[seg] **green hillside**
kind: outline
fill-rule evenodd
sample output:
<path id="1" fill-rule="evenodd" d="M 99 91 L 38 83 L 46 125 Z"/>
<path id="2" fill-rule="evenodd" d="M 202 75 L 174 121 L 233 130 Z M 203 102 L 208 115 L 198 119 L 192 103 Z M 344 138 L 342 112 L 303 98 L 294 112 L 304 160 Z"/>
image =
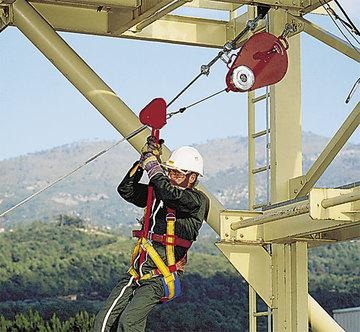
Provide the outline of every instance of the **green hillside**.
<path id="1" fill-rule="evenodd" d="M 122 272 L 126 270 L 130 253 L 134 242 L 127 235 L 61 225 L 56 221 L 49 223 L 34 222 L 27 226 L 19 227 L 13 231 L 0 234 L 0 316 L 0 330 L 13 319 L 15 315 L 30 310 L 37 311 L 46 320 L 50 320 L 54 313 L 62 320 L 72 318 L 81 310 L 85 310 L 90 316 L 84 313 L 71 320 L 71 324 L 83 320 L 89 321 L 107 296 Z M 177 300 L 161 306 L 153 312 L 150 321 L 149 330 L 165 331 L 171 329 L 187 331 L 245 331 L 247 327 L 247 284 L 214 247 L 214 238 L 200 239 L 191 250 L 184 280 L 184 295 Z M 359 266 L 360 248 L 358 241 L 311 249 L 309 254 L 310 292 L 329 313 L 334 308 L 360 306 L 360 279 Z M 265 325 L 265 317 L 261 322 Z M 53 317 L 54 323 L 58 321 Z"/>

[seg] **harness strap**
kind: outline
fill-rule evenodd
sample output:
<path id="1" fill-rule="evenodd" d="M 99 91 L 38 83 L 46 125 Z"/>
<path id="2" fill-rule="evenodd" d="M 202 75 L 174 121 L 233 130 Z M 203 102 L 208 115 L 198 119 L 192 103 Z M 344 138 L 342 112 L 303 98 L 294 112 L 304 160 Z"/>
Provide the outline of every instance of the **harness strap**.
<path id="1" fill-rule="evenodd" d="M 191 247 L 192 243 L 192 241 L 181 238 L 176 235 L 172 235 L 166 234 L 162 235 L 154 233 L 149 233 L 148 239 L 155 242 L 159 243 L 163 245 L 173 244 L 175 246 L 179 246 L 187 249 Z M 134 230 L 132 231 L 133 237 L 135 237 L 140 238 L 145 237 L 144 231 L 142 230 Z"/>
<path id="2" fill-rule="evenodd" d="M 157 252 L 153 247 L 151 243 L 149 243 L 145 238 L 141 238 L 141 246 L 149 255 L 163 276 L 165 282 L 168 288 L 169 292 L 169 294 L 168 299 L 172 299 L 174 297 L 175 293 L 175 282 L 174 284 L 175 279 L 174 275 L 170 271 L 168 267 Z"/>
<path id="3" fill-rule="evenodd" d="M 187 260 L 186 255 L 176 263 L 175 258 L 175 246 L 180 246 L 187 249 L 191 246 L 192 242 L 181 238 L 175 235 L 175 223 L 176 221 L 175 210 L 167 208 L 166 223 L 166 234 L 162 235 L 157 234 L 147 231 L 145 226 L 143 230 L 133 230 L 133 236 L 138 237 L 139 238 L 134 249 L 131 260 L 131 265 L 128 271 L 135 279 L 136 281 L 149 279 L 156 276 L 163 276 L 162 279 L 164 287 L 165 295 L 160 301 L 163 302 L 170 300 L 180 295 L 181 291 L 181 286 L 176 271 L 182 271 Z M 139 273 L 135 267 L 135 261 L 140 256 L 139 262 L 142 264 L 142 258 L 146 253 L 157 267 L 144 275 Z M 163 260 L 150 241 L 158 242 L 165 246 L 167 265 Z"/>

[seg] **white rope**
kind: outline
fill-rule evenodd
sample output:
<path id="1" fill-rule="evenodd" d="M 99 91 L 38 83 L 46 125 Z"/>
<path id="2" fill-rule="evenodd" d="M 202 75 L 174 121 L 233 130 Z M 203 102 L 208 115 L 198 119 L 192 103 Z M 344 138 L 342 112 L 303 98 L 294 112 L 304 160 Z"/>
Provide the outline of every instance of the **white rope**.
<path id="1" fill-rule="evenodd" d="M 108 319 L 112 311 L 121 297 L 122 297 L 126 289 L 131 285 L 134 278 L 133 275 L 129 280 L 129 281 L 122 289 L 120 293 L 116 299 L 114 301 L 110 307 L 107 313 L 106 314 L 102 325 L 101 332 L 104 332 L 105 330 Z"/>

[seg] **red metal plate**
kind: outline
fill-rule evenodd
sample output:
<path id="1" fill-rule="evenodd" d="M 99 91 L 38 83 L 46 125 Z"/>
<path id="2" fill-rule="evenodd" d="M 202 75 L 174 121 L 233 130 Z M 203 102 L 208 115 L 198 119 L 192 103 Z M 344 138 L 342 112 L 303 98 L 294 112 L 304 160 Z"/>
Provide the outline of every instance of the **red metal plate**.
<path id="1" fill-rule="evenodd" d="M 145 125 L 147 125 L 153 128 L 154 129 L 161 129 L 166 123 L 166 103 L 164 99 L 162 98 L 155 98 L 147 105 L 140 111 L 139 118 L 141 123 Z"/>
<path id="2" fill-rule="evenodd" d="M 285 75 L 288 67 L 287 47 L 275 36 L 266 32 L 262 32 L 253 35 L 243 46 L 240 50 L 226 77 L 226 82 L 229 90 L 234 91 L 241 91 L 234 86 L 231 82 L 231 77 L 233 70 L 241 65 L 249 67 L 253 72 L 255 77 L 255 81 L 252 87 L 248 91 L 252 90 L 279 82 Z M 270 52 L 275 48 L 276 52 Z"/>

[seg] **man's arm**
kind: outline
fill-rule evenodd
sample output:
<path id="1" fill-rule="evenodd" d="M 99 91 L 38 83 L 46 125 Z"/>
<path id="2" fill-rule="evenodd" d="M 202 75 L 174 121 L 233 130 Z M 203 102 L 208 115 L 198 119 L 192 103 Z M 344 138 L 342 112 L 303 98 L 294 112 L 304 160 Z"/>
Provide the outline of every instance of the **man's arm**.
<path id="1" fill-rule="evenodd" d="M 203 197 L 197 192 L 191 189 L 182 189 L 175 186 L 171 184 L 169 179 L 162 173 L 157 173 L 152 177 L 150 182 L 154 189 L 156 197 L 164 201 L 165 205 L 183 212 L 184 213 L 192 213 L 196 211 L 200 208 L 203 203 Z"/>
<path id="2" fill-rule="evenodd" d="M 119 185 L 117 190 L 121 197 L 127 201 L 137 206 L 142 208 L 146 206 L 147 196 L 147 185 L 140 183 L 139 182 L 143 174 L 143 169 L 140 167 L 139 162 L 136 162 L 126 175 Z"/>

